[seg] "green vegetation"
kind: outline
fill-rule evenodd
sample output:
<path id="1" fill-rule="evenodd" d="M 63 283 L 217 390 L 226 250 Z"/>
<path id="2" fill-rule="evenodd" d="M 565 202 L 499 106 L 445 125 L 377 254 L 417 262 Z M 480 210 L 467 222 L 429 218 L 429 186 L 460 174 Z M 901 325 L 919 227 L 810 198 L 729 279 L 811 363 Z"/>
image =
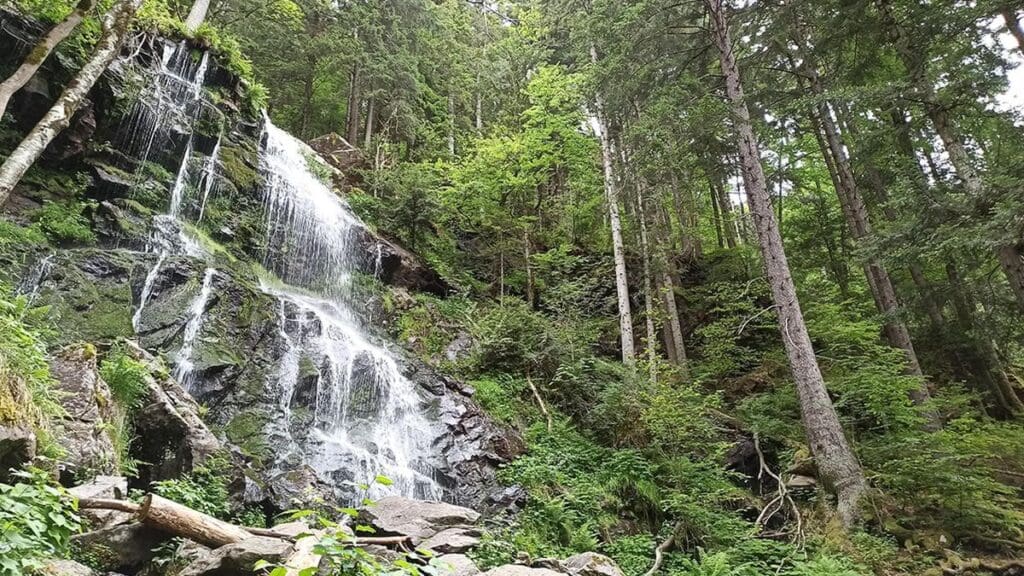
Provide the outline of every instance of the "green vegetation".
<path id="1" fill-rule="evenodd" d="M 9 485 L 0 483 L 0 541 L 0 576 L 21 576 L 39 569 L 49 560 L 60 557 L 67 552 L 71 536 L 78 531 L 80 521 L 77 515 L 77 503 L 62 487 L 53 484 L 47 472 L 33 470 L 16 474 L 17 484 Z"/>

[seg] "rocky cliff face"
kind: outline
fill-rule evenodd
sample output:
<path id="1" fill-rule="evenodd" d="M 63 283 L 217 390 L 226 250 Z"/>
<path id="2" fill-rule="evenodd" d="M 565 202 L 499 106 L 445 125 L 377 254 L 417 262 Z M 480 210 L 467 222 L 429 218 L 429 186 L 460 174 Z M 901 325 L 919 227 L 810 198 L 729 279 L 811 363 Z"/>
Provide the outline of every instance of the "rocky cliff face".
<path id="1" fill-rule="evenodd" d="M 353 498 L 366 461 L 394 461 L 388 443 L 368 440 L 341 456 L 331 451 L 340 433 L 357 434 L 379 415 L 381 367 L 352 353 L 346 362 L 344 406 L 334 406 L 355 423 L 343 428 L 323 414 L 326 390 L 337 386 L 337 351 L 322 349 L 332 326 L 317 308 L 299 305 L 268 288 L 296 267 L 316 269 L 324 254 L 303 248 L 301 238 L 279 234 L 282 220 L 268 218 L 267 125 L 255 112 L 245 110 L 242 86 L 197 46 L 150 37 L 109 70 L 69 129 L 19 187 L 5 209 L 8 218 L 24 222 L 47 201 L 74 201 L 83 206 L 91 234 L 31 250 L 0 251 L 3 277 L 50 311 L 63 343 L 89 342 L 102 347 L 121 339 L 134 340 L 151 353 L 169 358 L 169 372 L 204 408 L 204 420 L 247 471 L 239 491 L 246 500 L 283 508 L 311 490 L 343 500 Z M 430 439 L 422 453 L 409 456 L 412 467 L 452 502 L 481 508 L 502 495 L 494 480 L 495 467 L 523 449 L 515 434 L 489 420 L 472 400 L 470 391 L 387 342 L 376 326 L 390 285 L 444 293 L 446 284 L 412 255 L 354 223 L 348 235 L 345 306 L 355 311 L 360 337 L 393 361 L 399 375 L 414 385 L 412 409 L 427 418 Z M 56 58 L 13 103 L 15 125 L 6 127 L 8 141 L 40 117 L 69 73 Z M 40 30 L 12 13 L 0 12 L 0 73 L 15 65 Z M 134 450 L 148 451 L 161 431 L 150 419 L 140 431 Z M 171 474 L 148 454 L 139 479 L 156 480 Z M 308 173 L 327 168 L 309 149 Z M 323 290 L 324 275 L 306 281 L 303 290 Z M 298 348 L 297 339 L 321 344 Z M 376 421 L 375 434 L 389 428 Z"/>

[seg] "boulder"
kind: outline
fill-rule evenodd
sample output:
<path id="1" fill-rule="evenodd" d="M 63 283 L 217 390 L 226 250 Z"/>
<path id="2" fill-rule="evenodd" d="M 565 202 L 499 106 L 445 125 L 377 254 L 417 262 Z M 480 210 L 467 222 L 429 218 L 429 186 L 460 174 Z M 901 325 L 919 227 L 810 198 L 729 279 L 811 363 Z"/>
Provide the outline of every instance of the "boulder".
<path id="1" fill-rule="evenodd" d="M 57 560 L 48 563 L 36 573 L 42 576 L 95 576 L 96 573 L 90 568 L 77 562 L 69 560 Z"/>
<path id="2" fill-rule="evenodd" d="M 563 560 L 561 564 L 565 571 L 574 576 L 624 576 L 623 572 L 615 562 L 610 558 L 606 556 L 592 552 L 586 552 Z"/>
<path id="3" fill-rule="evenodd" d="M 12 469 L 20 469 L 26 464 L 34 459 L 36 454 L 36 438 L 32 430 L 27 427 L 19 425 L 0 425 L 0 482 L 6 482 L 9 478 L 8 471 Z"/>
<path id="4" fill-rule="evenodd" d="M 494 568 L 483 573 L 486 576 L 565 576 L 561 573 L 547 568 L 535 568 L 514 564 L 512 565 L 507 565 Z"/>
<path id="5" fill-rule="evenodd" d="M 408 536 L 418 542 L 430 538 L 447 528 L 474 524 L 480 517 L 480 514 L 470 509 L 441 502 L 412 500 L 404 497 L 390 496 L 360 510 L 360 519 L 371 525 L 381 533 Z"/>
<path id="6" fill-rule="evenodd" d="M 246 576 L 258 574 L 254 569 L 255 562 L 262 560 L 272 563 L 277 563 L 282 561 L 289 555 L 293 548 L 291 544 L 281 539 L 260 537 L 253 537 L 234 544 L 223 546 L 202 555 L 193 561 L 180 572 L 178 576 Z"/>
<path id="7" fill-rule="evenodd" d="M 148 392 L 144 405 L 134 418 L 136 438 L 133 447 L 137 458 L 147 464 L 140 468 L 139 479 L 143 483 L 177 477 L 188 472 L 222 450 L 222 445 L 199 416 L 199 406 L 191 397 L 174 379 L 167 375 L 167 370 L 159 360 L 133 343 L 128 343 L 128 352 L 149 369 L 145 379 Z"/>
<path id="8" fill-rule="evenodd" d="M 423 541 L 419 547 L 443 554 L 464 552 L 479 545 L 480 541 L 478 537 L 481 533 L 475 529 L 449 528 L 441 531 Z"/>
<path id="9" fill-rule="evenodd" d="M 57 397 L 66 414 L 58 422 L 55 436 L 66 453 L 61 462 L 64 471 L 71 475 L 81 472 L 113 473 L 117 470 L 117 454 L 108 431 L 114 416 L 110 390 L 98 373 L 95 350 L 90 346 L 70 346 L 56 354 L 50 362 L 50 370 L 56 384 Z"/>
<path id="10" fill-rule="evenodd" d="M 76 549 L 98 560 L 106 570 L 122 571 L 133 573 L 150 562 L 155 556 L 154 549 L 171 538 L 164 533 L 137 523 L 114 526 L 74 536 L 71 540 Z"/>
<path id="11" fill-rule="evenodd" d="M 101 476 L 96 477 L 89 482 L 72 488 L 68 491 L 78 499 L 87 498 L 122 499 L 128 492 L 128 483 L 127 478 L 118 476 Z M 82 509 L 79 514 L 88 522 L 89 527 L 95 530 L 127 523 L 131 521 L 133 515 L 122 511 L 98 509 Z"/>
<path id="12" fill-rule="evenodd" d="M 480 569 L 477 566 L 469 557 L 461 554 L 446 554 L 437 557 L 434 563 L 439 569 L 439 576 L 474 576 L 481 573 Z"/>

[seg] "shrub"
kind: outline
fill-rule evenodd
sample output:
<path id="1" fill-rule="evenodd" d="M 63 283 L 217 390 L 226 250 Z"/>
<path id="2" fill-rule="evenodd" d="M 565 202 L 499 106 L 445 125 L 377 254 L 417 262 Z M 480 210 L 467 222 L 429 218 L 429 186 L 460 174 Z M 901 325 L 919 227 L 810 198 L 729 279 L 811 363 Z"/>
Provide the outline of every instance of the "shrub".
<path id="1" fill-rule="evenodd" d="M 37 570 L 48 560 L 59 557 L 66 552 L 72 535 L 78 531 L 80 524 L 75 500 L 60 486 L 52 484 L 47 474 L 39 469 L 17 474 L 18 483 L 12 485 L 0 484 L 0 561 L 0 576 L 17 576 Z"/>
<path id="2" fill-rule="evenodd" d="M 85 204 L 78 202 L 61 202 L 45 201 L 43 206 L 34 213 L 33 217 L 39 228 L 51 241 L 57 243 L 90 245 L 96 243 L 96 237 L 91 227 L 90 222 L 84 215 Z"/>
<path id="3" fill-rule="evenodd" d="M 148 390 L 146 382 L 148 370 L 144 365 L 128 355 L 122 347 L 116 347 L 102 361 L 99 368 L 100 374 L 109 387 L 114 399 L 130 413 L 139 408 Z"/>

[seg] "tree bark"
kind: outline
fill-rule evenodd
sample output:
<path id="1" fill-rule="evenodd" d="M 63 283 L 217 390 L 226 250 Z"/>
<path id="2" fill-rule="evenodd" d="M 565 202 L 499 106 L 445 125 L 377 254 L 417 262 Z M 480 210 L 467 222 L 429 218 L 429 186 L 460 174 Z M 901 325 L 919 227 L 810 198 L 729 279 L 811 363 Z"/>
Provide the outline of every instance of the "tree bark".
<path id="1" fill-rule="evenodd" d="M 351 146 L 357 146 L 360 125 L 361 85 L 361 68 L 358 62 L 354 63 L 349 76 L 350 82 L 346 123 L 346 138 Z"/>
<path id="2" fill-rule="evenodd" d="M 1019 52 L 1024 56 L 1024 29 L 1017 14 L 1016 10 L 1010 7 L 1005 7 L 1000 10 L 1006 25 L 1007 29 L 1015 39 L 1017 43 Z"/>
<path id="3" fill-rule="evenodd" d="M 648 358 L 650 378 L 652 383 L 657 383 L 657 338 L 654 317 L 653 290 L 651 256 L 643 190 L 640 186 L 635 186 L 635 190 L 637 209 L 637 221 L 639 222 L 643 268 L 643 276 L 646 338 L 645 347 Z"/>
<path id="4" fill-rule="evenodd" d="M 250 533 L 242 528 L 215 518 L 154 494 L 148 494 L 141 504 L 138 515 L 140 521 L 161 531 L 185 537 L 198 543 L 214 548 L 239 542 L 251 537 Z"/>
<path id="5" fill-rule="evenodd" d="M 366 122 L 366 126 L 364 138 L 364 150 L 369 150 L 371 146 L 374 128 L 375 116 L 375 98 L 371 96 L 369 100 Z"/>
<path id="6" fill-rule="evenodd" d="M 185 22 L 185 28 L 187 32 L 192 33 L 196 31 L 205 21 L 211 4 L 211 0 L 195 0 L 192 6 Z"/>
<path id="7" fill-rule="evenodd" d="M 16 92 L 25 86 L 45 61 L 57 45 L 69 36 L 85 18 L 94 5 L 96 0 L 81 0 L 69 16 L 52 28 L 36 45 L 19 68 L 0 85 L 0 120 L 3 117 L 10 100 Z"/>
<path id="8" fill-rule="evenodd" d="M 604 175 L 604 185 L 608 207 L 612 239 L 615 268 L 620 330 L 623 363 L 633 364 L 635 356 L 632 318 L 621 221 L 619 213 L 617 184 L 614 167 L 614 154 L 602 97 L 598 93 L 595 98 L 597 126 L 601 144 Z M 598 60 L 596 45 L 591 44 L 590 49 L 592 62 L 596 64 Z"/>
<path id="9" fill-rule="evenodd" d="M 709 182 L 709 193 L 716 238 L 716 244 L 719 249 L 723 249 L 725 247 L 725 243 L 723 233 L 722 219 L 720 213 L 717 200 L 717 193 L 715 189 L 714 184 Z"/>
<path id="10" fill-rule="evenodd" d="M 732 203 L 725 188 L 721 178 L 715 177 L 712 183 L 713 201 L 718 203 L 720 213 L 722 221 L 726 244 L 729 249 L 735 249 L 738 245 L 738 224 L 732 207 Z"/>
<path id="11" fill-rule="evenodd" d="M 0 167 L 0 207 L 5 203 L 13 189 L 50 143 L 66 128 L 94 85 L 120 52 L 130 30 L 132 21 L 143 0 L 119 0 L 103 18 L 101 37 L 89 59 L 47 113 L 17 147 Z"/>
<path id="12" fill-rule="evenodd" d="M 860 466 L 846 439 L 834 407 L 826 389 L 803 317 L 767 189 L 757 141 L 746 102 L 727 24 L 723 0 L 703 0 L 709 12 L 712 40 L 718 50 L 722 71 L 725 77 L 726 94 L 731 107 L 745 187 L 769 282 L 780 323 L 782 335 L 796 386 L 805 431 L 820 474 L 825 485 L 836 493 L 838 514 L 843 525 L 851 528 L 860 514 L 859 505 L 866 490 L 866 483 Z"/>

